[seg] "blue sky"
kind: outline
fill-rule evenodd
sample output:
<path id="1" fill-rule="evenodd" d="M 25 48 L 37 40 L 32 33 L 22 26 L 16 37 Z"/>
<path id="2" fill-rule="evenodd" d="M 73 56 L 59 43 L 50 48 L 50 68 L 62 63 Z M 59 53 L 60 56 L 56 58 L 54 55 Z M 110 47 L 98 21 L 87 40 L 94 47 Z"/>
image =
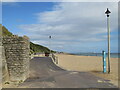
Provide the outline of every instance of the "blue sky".
<path id="1" fill-rule="evenodd" d="M 52 37 L 51 42 L 51 46 L 50 48 L 54 50 L 68 52 L 74 53 L 79 52 L 102 52 L 104 49 L 107 53 L 107 34 L 106 21 L 106 17 L 104 13 L 106 9 L 106 8 L 110 8 L 111 12 L 112 12 L 110 17 L 111 25 L 111 52 L 117 52 L 118 50 L 118 30 L 117 25 L 118 27 L 117 19 L 118 15 L 117 8 L 117 3 L 113 3 L 84 2 L 74 2 L 76 3 L 66 2 L 57 3 L 49 2 L 14 2 L 10 3 L 3 3 L 2 10 L 2 24 L 6 27 L 13 33 L 19 35 L 26 35 L 31 38 L 30 39 L 32 42 L 49 47 L 49 40 L 48 36 L 51 35 Z"/>
<path id="2" fill-rule="evenodd" d="M 21 3 L 23 2 L 16 3 L 10 2 L 12 3 L 5 3 L 4 1 L 3 5 L 2 10 L 3 19 L 2 17 L 3 25 L 4 25 L 12 32 L 16 34 L 21 30 L 17 30 L 20 29 L 16 26 L 23 24 L 37 24 L 36 16 L 35 14 L 39 12 L 44 12 L 46 9 L 47 11 L 51 10 L 51 9 L 53 5 L 53 3 L 45 3 L 43 4 L 42 2 L 40 3 L 27 2 Z"/>

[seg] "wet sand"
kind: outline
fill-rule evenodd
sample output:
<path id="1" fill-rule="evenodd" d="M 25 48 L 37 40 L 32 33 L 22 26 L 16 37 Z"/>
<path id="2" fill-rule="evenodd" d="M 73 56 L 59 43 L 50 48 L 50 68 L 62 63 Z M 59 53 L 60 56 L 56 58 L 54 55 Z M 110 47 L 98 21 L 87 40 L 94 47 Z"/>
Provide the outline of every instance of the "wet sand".
<path id="1" fill-rule="evenodd" d="M 105 79 L 109 80 L 109 82 L 117 86 L 118 86 L 118 58 L 111 58 L 110 62 L 111 66 L 111 73 L 109 74 L 105 73 L 107 74 L 103 74 L 103 64 L 102 57 L 92 56 L 79 56 L 75 55 L 61 54 L 56 54 L 56 55 L 58 58 L 58 66 L 59 66 L 67 70 L 74 71 L 80 71 L 89 72 L 99 77 L 101 77 Z"/>

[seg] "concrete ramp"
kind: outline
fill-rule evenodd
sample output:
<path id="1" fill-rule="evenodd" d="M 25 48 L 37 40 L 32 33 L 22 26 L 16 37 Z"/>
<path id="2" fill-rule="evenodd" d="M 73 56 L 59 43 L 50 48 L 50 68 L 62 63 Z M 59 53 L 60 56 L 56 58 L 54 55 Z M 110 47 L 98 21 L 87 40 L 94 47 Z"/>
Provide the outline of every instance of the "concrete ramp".
<path id="1" fill-rule="evenodd" d="M 67 71 L 57 66 L 53 63 L 51 58 L 49 57 L 36 57 L 32 59 L 30 63 L 30 76 L 25 82 L 18 86 L 20 88 L 117 88 L 117 87 L 109 83 L 108 84 L 108 80 L 105 80 L 101 78 L 95 76 L 89 73 L 85 72 L 79 72 Z"/>

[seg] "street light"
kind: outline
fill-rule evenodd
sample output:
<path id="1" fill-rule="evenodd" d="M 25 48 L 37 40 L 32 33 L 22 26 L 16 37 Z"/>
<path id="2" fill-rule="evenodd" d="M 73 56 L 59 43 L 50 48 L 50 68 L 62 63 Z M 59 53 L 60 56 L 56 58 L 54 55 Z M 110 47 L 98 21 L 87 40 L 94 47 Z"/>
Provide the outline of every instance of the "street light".
<path id="1" fill-rule="evenodd" d="M 51 55 L 51 38 L 53 37 L 49 36 L 50 42 L 49 40 L 49 45 L 50 53 Z"/>
<path id="2" fill-rule="evenodd" d="M 109 16 L 111 16 L 109 14 L 111 13 L 107 7 L 107 9 L 105 13 L 107 16 L 107 24 L 108 36 L 108 73 L 110 73 L 110 20 Z"/>

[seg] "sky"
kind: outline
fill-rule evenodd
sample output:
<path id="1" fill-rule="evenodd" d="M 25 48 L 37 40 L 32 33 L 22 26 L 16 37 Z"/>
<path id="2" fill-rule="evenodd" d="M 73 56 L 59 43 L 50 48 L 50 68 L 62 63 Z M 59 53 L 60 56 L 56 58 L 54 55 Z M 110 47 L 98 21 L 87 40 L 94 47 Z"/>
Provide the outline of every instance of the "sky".
<path id="1" fill-rule="evenodd" d="M 111 52 L 118 52 L 118 3 L 116 2 L 66 2 L 8 2 L 3 2 L 2 5 L 2 23 L 8 30 L 14 34 L 21 36 L 26 35 L 31 39 L 29 40 L 35 43 L 51 48 L 53 50 L 57 51 L 73 53 L 84 52 L 99 52 L 99 54 L 103 50 L 107 52 L 107 19 L 105 13 L 106 9 L 109 8 L 112 13 L 110 15 L 110 20 L 111 40 Z M 48 36 L 52 36 L 51 40 Z"/>

